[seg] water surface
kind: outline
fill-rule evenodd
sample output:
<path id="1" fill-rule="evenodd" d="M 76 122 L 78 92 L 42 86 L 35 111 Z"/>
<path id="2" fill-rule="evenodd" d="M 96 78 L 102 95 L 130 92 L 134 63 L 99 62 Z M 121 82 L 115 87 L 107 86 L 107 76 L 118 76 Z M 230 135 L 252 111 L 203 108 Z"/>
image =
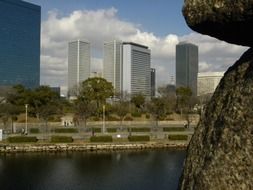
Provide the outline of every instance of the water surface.
<path id="1" fill-rule="evenodd" d="M 38 153 L 24 154 L 0 155 L 0 190 L 15 190 L 19 189 L 30 190 L 155 190 L 173 190 L 177 188 L 178 181 L 181 173 L 185 154 L 184 150 L 152 150 L 147 151 L 100 153 L 87 153 L 83 152 L 69 153 Z"/>

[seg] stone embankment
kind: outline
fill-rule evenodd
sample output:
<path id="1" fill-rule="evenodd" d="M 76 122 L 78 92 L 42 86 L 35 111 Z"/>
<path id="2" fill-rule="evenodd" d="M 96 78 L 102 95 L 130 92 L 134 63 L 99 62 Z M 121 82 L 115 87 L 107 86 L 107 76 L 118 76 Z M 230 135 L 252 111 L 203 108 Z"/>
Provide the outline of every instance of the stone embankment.
<path id="1" fill-rule="evenodd" d="M 150 143 L 137 143 L 117 144 L 113 143 L 95 144 L 35 144 L 0 144 L 0 153 L 18 153 L 39 152 L 53 152 L 74 151 L 84 151 L 88 152 L 91 151 L 109 151 L 128 150 L 134 150 L 155 149 L 170 148 L 181 149 L 185 149 L 189 143 L 185 142 L 179 143 L 178 142 L 174 144 L 172 143 L 161 143 L 153 142 L 155 143 L 148 142 Z"/>

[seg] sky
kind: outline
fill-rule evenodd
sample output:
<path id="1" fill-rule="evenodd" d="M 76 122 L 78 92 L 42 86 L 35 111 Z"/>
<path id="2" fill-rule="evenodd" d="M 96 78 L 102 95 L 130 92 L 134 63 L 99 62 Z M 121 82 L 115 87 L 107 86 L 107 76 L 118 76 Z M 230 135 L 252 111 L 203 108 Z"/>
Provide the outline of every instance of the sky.
<path id="1" fill-rule="evenodd" d="M 157 75 L 157 87 L 172 83 L 175 78 L 175 46 L 181 41 L 186 41 L 198 45 L 199 49 L 199 72 L 223 72 L 236 61 L 247 48 L 230 44 L 205 35 L 198 34 L 191 30 L 186 24 L 181 12 L 184 0 L 25 0 L 28 2 L 40 5 L 42 10 L 41 37 L 41 85 L 60 86 L 66 90 L 67 82 L 67 58 L 68 42 L 78 39 L 83 39 L 87 40 L 91 43 L 92 51 L 92 55 L 91 68 L 92 72 L 102 72 L 103 42 L 115 39 L 126 41 L 130 41 L 148 46 L 151 50 L 151 66 L 156 69 Z"/>

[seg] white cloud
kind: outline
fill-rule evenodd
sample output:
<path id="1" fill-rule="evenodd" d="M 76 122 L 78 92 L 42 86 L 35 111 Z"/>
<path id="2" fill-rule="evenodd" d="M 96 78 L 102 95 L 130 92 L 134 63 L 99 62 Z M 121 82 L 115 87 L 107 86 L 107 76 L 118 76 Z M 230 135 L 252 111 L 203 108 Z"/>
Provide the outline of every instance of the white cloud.
<path id="1" fill-rule="evenodd" d="M 42 47 L 41 64 L 41 83 L 44 84 L 66 86 L 67 82 L 67 50 L 68 42 L 77 39 L 86 39 L 91 42 L 93 58 L 91 67 L 92 71 L 102 71 L 102 52 L 103 42 L 115 39 L 119 39 L 125 41 L 130 41 L 149 46 L 152 54 L 152 67 L 156 68 L 157 72 L 157 78 L 158 86 L 170 82 L 171 75 L 175 76 L 175 46 L 181 41 L 188 41 L 199 46 L 199 71 L 224 71 L 235 62 L 246 48 L 226 43 L 204 35 L 193 33 L 183 36 L 178 36 L 174 34 L 169 34 L 164 37 L 156 36 L 155 34 L 141 30 L 138 24 L 124 21 L 118 18 L 116 8 L 109 9 L 89 10 L 78 10 L 73 12 L 69 15 L 62 16 L 56 10 L 49 12 L 48 17 L 42 24 L 42 36 L 41 43 Z"/>

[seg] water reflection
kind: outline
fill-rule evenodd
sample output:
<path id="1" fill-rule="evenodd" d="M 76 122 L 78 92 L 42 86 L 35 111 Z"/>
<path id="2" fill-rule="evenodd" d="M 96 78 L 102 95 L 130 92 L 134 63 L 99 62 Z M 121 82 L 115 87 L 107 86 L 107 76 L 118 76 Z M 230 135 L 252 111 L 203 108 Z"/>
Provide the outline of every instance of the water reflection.
<path id="1" fill-rule="evenodd" d="M 161 150 L 159 151 L 147 151 L 125 152 L 116 152 L 110 153 L 106 152 L 100 153 L 87 153 L 83 152 L 75 153 L 62 153 L 26 154 L 0 155 L 0 183 L 1 189 L 21 189 L 48 190 L 46 189 L 63 190 L 67 189 L 82 190 L 86 189 L 89 190 L 118 190 L 157 189 L 161 190 L 166 189 L 176 189 L 176 188 L 181 171 L 185 155 L 185 151 L 177 151 Z"/>

